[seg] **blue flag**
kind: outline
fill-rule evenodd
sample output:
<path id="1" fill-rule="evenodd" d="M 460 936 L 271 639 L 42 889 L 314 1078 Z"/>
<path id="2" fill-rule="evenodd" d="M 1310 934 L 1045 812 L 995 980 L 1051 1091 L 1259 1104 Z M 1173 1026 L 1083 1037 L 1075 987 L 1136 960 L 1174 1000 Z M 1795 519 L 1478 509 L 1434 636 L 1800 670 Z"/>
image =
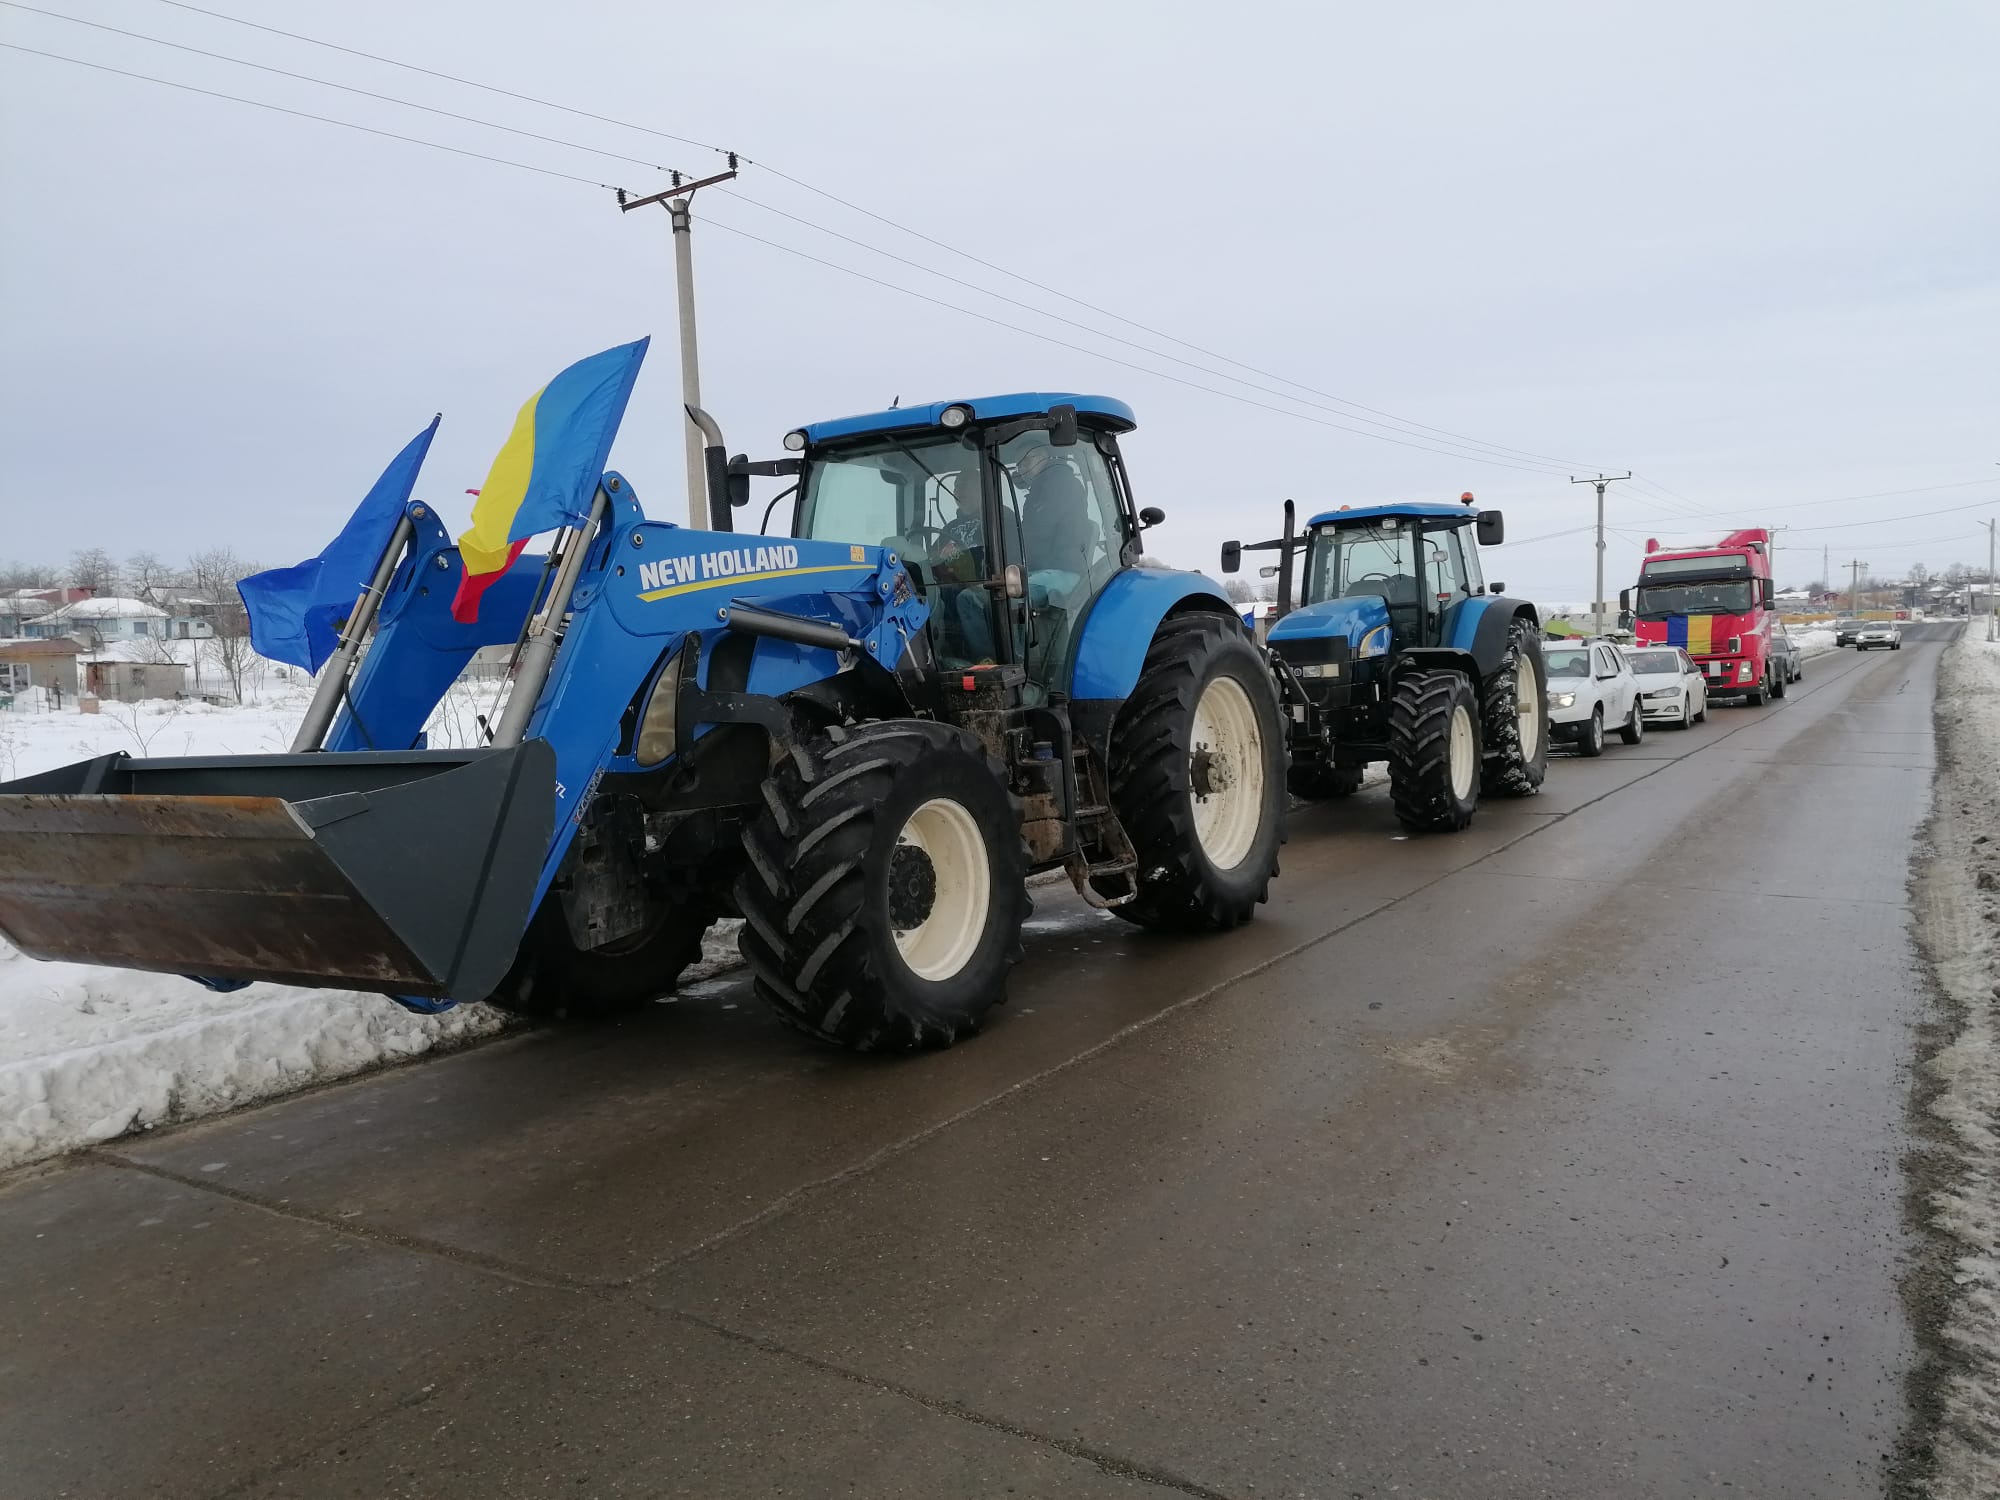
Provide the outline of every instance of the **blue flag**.
<path id="1" fill-rule="evenodd" d="M 387 467 L 334 540 L 316 556 L 291 567 L 266 571 L 241 580 L 237 587 L 247 613 L 252 646 L 260 655 L 317 672 L 337 646 L 340 626 L 371 577 L 408 500 L 440 420 L 437 416 Z"/>

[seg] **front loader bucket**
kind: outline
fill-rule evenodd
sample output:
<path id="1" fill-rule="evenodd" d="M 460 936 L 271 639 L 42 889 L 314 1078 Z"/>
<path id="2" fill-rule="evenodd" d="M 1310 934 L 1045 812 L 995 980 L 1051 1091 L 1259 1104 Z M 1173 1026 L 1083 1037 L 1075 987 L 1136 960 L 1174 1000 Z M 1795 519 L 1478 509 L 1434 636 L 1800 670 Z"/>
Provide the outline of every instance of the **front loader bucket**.
<path id="1" fill-rule="evenodd" d="M 553 830 L 556 758 L 545 741 L 529 740 L 513 748 L 460 751 L 367 752 L 173 759 L 108 756 L 0 786 L 0 932 L 29 956 L 229 980 L 258 980 L 469 1000 L 491 994 L 515 957 Z"/>

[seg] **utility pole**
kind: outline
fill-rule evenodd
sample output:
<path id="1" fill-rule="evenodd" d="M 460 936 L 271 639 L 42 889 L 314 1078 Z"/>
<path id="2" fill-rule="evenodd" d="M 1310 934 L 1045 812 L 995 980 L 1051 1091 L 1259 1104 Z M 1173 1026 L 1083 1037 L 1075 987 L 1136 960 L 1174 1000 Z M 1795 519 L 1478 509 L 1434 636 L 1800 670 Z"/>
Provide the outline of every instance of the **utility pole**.
<path id="1" fill-rule="evenodd" d="M 1852 561 L 1849 565 L 1852 571 L 1852 579 L 1850 603 L 1850 616 L 1858 618 L 1860 614 L 1859 591 L 1862 572 L 1868 564 L 1861 561 Z"/>
<path id="2" fill-rule="evenodd" d="M 1989 519 L 1989 561 L 1987 577 L 1988 623 L 1987 641 L 2000 640 L 2000 588 L 1996 588 L 1995 574 L 1996 552 L 1996 537 L 2000 537 L 2000 519 Z"/>
<path id="3" fill-rule="evenodd" d="M 697 189 L 730 180 L 738 176 L 736 152 L 726 153 L 730 170 L 684 184 L 680 171 L 671 172 L 672 187 L 666 191 L 633 200 L 621 188 L 616 195 L 622 212 L 659 203 L 669 211 L 675 257 L 675 276 L 678 305 L 683 416 L 689 525 L 700 530 L 710 526 L 704 437 L 687 410 L 702 408 L 691 252 L 691 197 Z"/>
<path id="4" fill-rule="evenodd" d="M 1605 476 L 1601 474 L 1594 479 L 1570 478 L 1572 483 L 1587 483 L 1595 485 L 1597 501 L 1596 522 L 1596 561 L 1595 594 L 1593 602 L 1593 634 L 1602 634 L 1604 627 L 1604 562 L 1605 558 L 1604 513 L 1605 492 L 1609 483 L 1630 479 L 1633 475 L 1629 472 L 1624 476 Z"/>
<path id="5" fill-rule="evenodd" d="M 1831 594 L 1830 561 L 1830 547 L 1823 543 L 1822 574 L 1822 588 L 1827 594 Z"/>

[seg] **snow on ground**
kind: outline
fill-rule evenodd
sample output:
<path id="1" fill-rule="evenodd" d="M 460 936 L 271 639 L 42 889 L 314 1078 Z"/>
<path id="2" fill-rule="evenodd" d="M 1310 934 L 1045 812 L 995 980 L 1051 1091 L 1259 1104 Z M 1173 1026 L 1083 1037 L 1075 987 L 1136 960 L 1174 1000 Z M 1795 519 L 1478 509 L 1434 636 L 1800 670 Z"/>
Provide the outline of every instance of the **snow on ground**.
<path id="1" fill-rule="evenodd" d="M 2000 643 L 1985 641 L 1982 622 L 1974 621 L 1946 654 L 1940 670 L 1938 708 L 1943 754 L 1931 835 L 1935 855 L 1918 882 L 1919 932 L 1956 1015 L 1957 1034 L 1925 1065 L 1940 1089 L 1929 1106 L 1955 1142 L 1956 1169 L 1930 1197 L 1934 1224 L 1957 1243 L 1953 1299 L 1942 1330 L 1949 1357 L 1934 1448 L 1936 1467 L 1932 1491 L 1941 1500 L 1987 1500 L 2000 1493 Z"/>
<path id="2" fill-rule="evenodd" d="M 1837 639 L 1834 630 L 1829 627 L 1813 627 L 1789 632 L 1793 641 L 1803 659 L 1808 659 L 1837 650 Z"/>

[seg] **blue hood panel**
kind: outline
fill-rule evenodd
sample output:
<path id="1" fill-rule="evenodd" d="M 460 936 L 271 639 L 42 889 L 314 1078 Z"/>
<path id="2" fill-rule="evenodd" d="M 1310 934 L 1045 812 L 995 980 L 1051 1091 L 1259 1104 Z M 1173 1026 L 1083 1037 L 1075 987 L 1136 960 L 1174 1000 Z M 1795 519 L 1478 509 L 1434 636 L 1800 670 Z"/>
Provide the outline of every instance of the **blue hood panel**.
<path id="1" fill-rule="evenodd" d="M 1330 637 L 1344 637 L 1352 644 L 1357 644 L 1366 632 L 1378 625 L 1388 624 L 1387 604 L 1380 596 L 1365 595 L 1334 599 L 1293 610 L 1271 628 L 1268 639 L 1274 645 L 1286 640 L 1316 639 Z"/>

